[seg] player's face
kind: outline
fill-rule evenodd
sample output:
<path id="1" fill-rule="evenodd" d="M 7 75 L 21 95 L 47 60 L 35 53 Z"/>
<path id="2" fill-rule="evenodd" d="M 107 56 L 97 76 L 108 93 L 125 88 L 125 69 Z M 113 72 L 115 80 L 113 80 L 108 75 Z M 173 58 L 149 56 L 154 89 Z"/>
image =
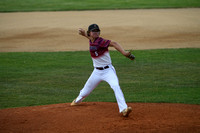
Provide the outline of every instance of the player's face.
<path id="1" fill-rule="evenodd" d="M 98 30 L 94 30 L 90 32 L 90 36 L 93 38 L 95 38 L 99 37 L 100 33 L 100 31 Z"/>

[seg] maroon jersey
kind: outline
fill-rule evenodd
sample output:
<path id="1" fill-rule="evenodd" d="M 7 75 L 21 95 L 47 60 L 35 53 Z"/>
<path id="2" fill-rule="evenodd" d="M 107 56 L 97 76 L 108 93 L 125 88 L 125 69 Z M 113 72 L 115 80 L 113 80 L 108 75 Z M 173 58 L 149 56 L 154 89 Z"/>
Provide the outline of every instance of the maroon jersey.
<path id="1" fill-rule="evenodd" d="M 108 51 L 108 48 L 111 41 L 110 40 L 106 40 L 100 37 L 98 37 L 93 43 L 91 40 L 89 41 L 90 47 L 90 53 L 93 58 L 96 58 L 101 56 L 106 52 Z"/>

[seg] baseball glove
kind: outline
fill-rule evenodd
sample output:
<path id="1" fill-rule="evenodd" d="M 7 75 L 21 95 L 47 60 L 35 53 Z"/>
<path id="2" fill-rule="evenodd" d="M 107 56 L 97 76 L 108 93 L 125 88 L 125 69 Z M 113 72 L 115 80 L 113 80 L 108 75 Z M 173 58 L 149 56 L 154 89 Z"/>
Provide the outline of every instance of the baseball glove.
<path id="1" fill-rule="evenodd" d="M 132 54 L 131 53 L 130 51 L 129 54 L 130 55 L 125 56 L 128 58 L 132 60 L 136 59 L 134 58 L 136 57 Z"/>

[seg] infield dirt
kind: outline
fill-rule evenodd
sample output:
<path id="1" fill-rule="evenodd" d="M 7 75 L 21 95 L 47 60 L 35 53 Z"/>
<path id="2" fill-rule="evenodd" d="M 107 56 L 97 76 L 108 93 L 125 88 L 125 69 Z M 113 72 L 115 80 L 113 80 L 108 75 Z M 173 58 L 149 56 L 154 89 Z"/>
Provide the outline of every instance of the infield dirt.
<path id="1" fill-rule="evenodd" d="M 143 49 L 178 48 L 200 48 L 200 8 L 193 9 L 163 9 L 141 10 L 121 10 L 99 11 L 49 12 L 8 13 L 0 13 L 0 52 L 43 52 L 88 50 L 88 41 L 84 38 L 78 35 L 78 28 L 82 28 L 87 29 L 89 24 L 96 23 L 100 26 L 102 37 L 119 42 L 125 49 Z M 200 131 L 200 105 L 171 104 L 163 103 L 127 103 L 134 109 L 128 118 L 121 117 L 118 112 L 117 103 L 88 102 L 76 107 L 69 107 L 70 103 L 63 104 L 40 106 L 19 108 L 3 109 L 0 110 L 0 132 L 5 133 L 26 133 L 30 132 L 45 133 L 72 133 L 70 132 L 117 133 L 148 132 L 160 132 L 165 133 L 179 132 L 188 133 Z"/>
<path id="2" fill-rule="evenodd" d="M 86 11 L 52 12 L 40 12 L 18 13 L 0 13 L 0 52 L 19 52 L 24 51 L 28 52 L 43 51 L 67 51 L 88 50 L 88 40 L 78 35 L 78 28 L 83 28 L 87 30 L 88 26 L 93 23 L 97 23 L 101 29 L 101 36 L 119 43 L 126 49 L 146 49 L 169 48 L 200 48 L 200 8 L 195 8 L 193 9 L 162 9 L 140 10 L 121 10 L 99 11 Z"/>

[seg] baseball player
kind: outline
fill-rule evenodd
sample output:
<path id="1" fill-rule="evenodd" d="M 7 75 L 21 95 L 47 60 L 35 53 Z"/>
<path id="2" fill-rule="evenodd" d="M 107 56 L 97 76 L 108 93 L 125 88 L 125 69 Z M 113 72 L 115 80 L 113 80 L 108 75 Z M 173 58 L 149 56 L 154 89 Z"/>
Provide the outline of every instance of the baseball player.
<path id="1" fill-rule="evenodd" d="M 125 51 L 117 42 L 112 42 L 114 41 L 104 39 L 100 37 L 100 29 L 98 25 L 96 24 L 91 24 L 88 28 L 87 34 L 83 29 L 79 28 L 79 34 L 89 39 L 89 45 L 90 53 L 92 58 L 94 69 L 92 73 L 83 88 L 80 92 L 77 98 L 72 101 L 71 106 L 75 106 L 80 104 L 93 90 L 101 81 L 106 81 L 110 86 L 113 90 L 116 98 L 119 109 L 119 112 L 125 117 L 127 117 L 132 110 L 132 108 L 127 106 L 123 93 L 119 85 L 118 77 L 117 77 L 115 69 L 112 64 L 111 59 L 109 52 L 108 47 L 113 47 L 125 56 L 132 60 L 136 59 L 135 58 L 134 55 L 129 52 Z"/>

